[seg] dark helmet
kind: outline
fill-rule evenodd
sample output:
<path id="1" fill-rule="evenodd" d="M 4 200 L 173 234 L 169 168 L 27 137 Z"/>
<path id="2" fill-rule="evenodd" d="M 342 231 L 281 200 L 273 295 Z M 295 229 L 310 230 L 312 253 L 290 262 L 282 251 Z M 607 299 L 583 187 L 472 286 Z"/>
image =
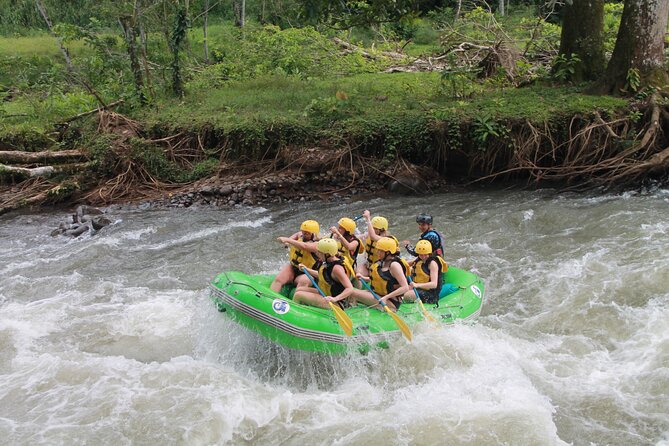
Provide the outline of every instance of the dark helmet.
<path id="1" fill-rule="evenodd" d="M 430 215 L 421 213 L 416 216 L 416 222 L 419 223 L 424 223 L 426 224 L 431 225 L 433 221 L 433 217 Z"/>

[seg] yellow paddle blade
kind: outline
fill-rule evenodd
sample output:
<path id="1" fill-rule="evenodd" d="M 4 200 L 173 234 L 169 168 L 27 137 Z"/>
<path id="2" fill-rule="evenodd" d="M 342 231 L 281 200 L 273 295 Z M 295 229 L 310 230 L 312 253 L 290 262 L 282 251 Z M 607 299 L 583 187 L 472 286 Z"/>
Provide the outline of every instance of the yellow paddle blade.
<path id="1" fill-rule="evenodd" d="M 412 333 L 410 329 L 406 323 L 395 313 L 391 310 L 390 310 L 388 306 L 384 306 L 387 313 L 391 316 L 398 326 L 406 338 L 411 342 L 412 340 Z"/>
<path id="2" fill-rule="evenodd" d="M 425 318 L 432 322 L 437 322 L 430 314 L 426 309 L 424 306 L 422 301 L 419 301 L 420 306 L 422 310 L 423 314 Z"/>
<path id="3" fill-rule="evenodd" d="M 352 321 L 348 315 L 337 305 L 332 302 L 328 302 L 330 306 L 333 311 L 338 322 L 347 336 L 352 336 L 352 331 L 353 325 Z"/>

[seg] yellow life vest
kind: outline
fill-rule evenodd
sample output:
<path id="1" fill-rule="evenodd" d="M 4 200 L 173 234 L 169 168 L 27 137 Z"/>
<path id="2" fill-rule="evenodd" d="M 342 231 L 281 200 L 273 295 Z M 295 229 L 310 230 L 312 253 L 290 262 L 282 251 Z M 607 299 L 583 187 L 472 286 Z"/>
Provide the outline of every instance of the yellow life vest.
<path id="1" fill-rule="evenodd" d="M 313 269 L 314 265 L 317 265 L 320 261 L 316 253 L 309 251 L 299 249 L 291 244 L 289 256 L 290 263 L 298 269 L 300 263 L 304 264 L 308 268 Z M 297 240 L 303 242 L 305 242 L 302 235 L 300 235 Z M 308 241 L 306 242 L 316 241 L 315 237 L 314 239 Z"/>
<path id="2" fill-rule="evenodd" d="M 363 248 L 363 242 L 359 238 L 355 236 L 351 236 L 351 239 L 346 238 L 349 243 L 353 241 L 358 241 L 358 244 L 355 250 L 351 252 L 344 247 L 340 240 L 337 240 L 339 252 L 340 256 L 349 261 L 350 265 L 355 266 L 357 262 L 357 257 Z"/>
<path id="3" fill-rule="evenodd" d="M 372 238 L 368 236 L 365 242 L 365 249 L 367 256 L 368 261 L 368 265 L 371 265 L 379 260 L 376 256 L 375 247 L 375 243 L 370 239 Z M 384 236 L 394 239 L 398 247 L 398 251 L 394 254 L 399 255 L 400 251 L 399 246 L 399 240 L 395 236 L 389 235 Z"/>
<path id="4" fill-rule="evenodd" d="M 448 270 L 448 266 L 444 260 L 438 255 L 432 255 L 424 261 L 419 258 L 417 258 L 411 269 L 411 276 L 415 283 L 426 283 L 430 282 L 430 274 L 429 267 L 432 261 L 437 261 L 438 271 L 437 288 L 441 288 L 442 274 Z"/>
<path id="5" fill-rule="evenodd" d="M 379 260 L 372 265 L 370 274 L 371 286 L 375 293 L 381 297 L 382 297 L 390 293 L 399 287 L 399 283 L 392 274 L 390 270 L 390 265 L 395 262 L 399 262 L 403 270 L 405 277 L 410 270 L 408 263 L 403 259 L 398 256 L 394 256 L 387 270 L 382 270 L 383 261 Z"/>
<path id="6" fill-rule="evenodd" d="M 354 274 L 353 268 L 347 259 L 337 256 L 337 260 L 332 262 L 325 262 L 319 267 L 318 282 L 318 286 L 326 296 L 337 296 L 344 290 L 344 286 L 332 276 L 332 271 L 336 265 L 340 265 L 344 267 L 345 272 L 349 278 L 352 278 Z"/>

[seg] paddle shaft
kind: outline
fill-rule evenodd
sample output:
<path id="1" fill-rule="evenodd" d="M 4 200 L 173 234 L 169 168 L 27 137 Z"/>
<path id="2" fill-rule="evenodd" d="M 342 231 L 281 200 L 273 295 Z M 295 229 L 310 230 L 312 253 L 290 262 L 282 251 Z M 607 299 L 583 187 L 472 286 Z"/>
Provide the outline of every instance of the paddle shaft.
<path id="1" fill-rule="evenodd" d="M 413 287 L 416 298 L 416 300 L 420 306 L 424 316 L 428 319 L 434 322 L 434 318 L 427 312 L 421 299 L 417 288 Z M 409 284 L 413 283 L 411 276 L 407 276 L 407 281 L 408 279 Z"/>
<path id="2" fill-rule="evenodd" d="M 304 274 L 308 277 L 313 285 L 319 293 L 328 304 L 334 313 L 335 317 L 347 336 L 351 336 L 352 334 L 353 323 L 350 318 L 343 310 L 339 305 L 327 300 L 325 294 L 318 285 L 317 283 L 304 266 L 302 270 Z"/>
<path id="3" fill-rule="evenodd" d="M 387 304 L 381 300 L 381 299 L 373 290 L 365 280 L 360 279 L 360 281 L 363 285 L 372 295 L 386 310 L 387 308 Z"/>
<path id="4" fill-rule="evenodd" d="M 312 284 L 315 288 L 321 295 L 325 300 L 326 296 L 317 283 L 311 275 L 306 269 L 307 268 L 302 268 L 302 270 L 304 273 L 310 280 Z"/>
<path id="5" fill-rule="evenodd" d="M 382 301 L 380 297 L 374 292 L 367 282 L 360 280 L 363 285 L 382 306 L 386 312 L 394 321 L 398 326 L 403 335 L 411 342 L 412 340 L 412 334 L 410 329 L 406 323 L 394 312 L 388 307 L 386 303 Z"/>

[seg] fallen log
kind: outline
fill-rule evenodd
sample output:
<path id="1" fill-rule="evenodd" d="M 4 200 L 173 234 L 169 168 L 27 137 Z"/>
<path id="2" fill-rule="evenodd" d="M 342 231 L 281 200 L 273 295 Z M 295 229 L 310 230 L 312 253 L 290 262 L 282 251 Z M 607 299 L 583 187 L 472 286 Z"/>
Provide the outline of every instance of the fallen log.
<path id="1" fill-rule="evenodd" d="M 73 164 L 68 164 L 53 166 L 46 166 L 31 168 L 11 166 L 0 164 L 0 174 L 8 174 L 26 178 L 43 177 L 49 177 L 56 174 L 66 173 L 80 172 L 91 166 L 91 163 L 71 163 Z"/>
<path id="2" fill-rule="evenodd" d="M 393 59 L 405 59 L 409 56 L 400 53 L 387 51 L 381 51 L 378 55 L 370 53 L 359 47 L 334 36 L 333 41 L 342 48 L 348 53 L 353 53 L 353 52 L 361 54 L 363 57 L 375 60 L 379 60 L 380 56 L 387 57 Z"/>
<path id="3" fill-rule="evenodd" d="M 61 151 L 46 151 L 36 152 L 14 151 L 0 151 L 0 163 L 5 164 L 31 164 L 38 163 L 42 164 L 53 163 L 60 163 L 80 160 L 86 157 L 84 153 L 78 150 L 65 150 Z"/>

